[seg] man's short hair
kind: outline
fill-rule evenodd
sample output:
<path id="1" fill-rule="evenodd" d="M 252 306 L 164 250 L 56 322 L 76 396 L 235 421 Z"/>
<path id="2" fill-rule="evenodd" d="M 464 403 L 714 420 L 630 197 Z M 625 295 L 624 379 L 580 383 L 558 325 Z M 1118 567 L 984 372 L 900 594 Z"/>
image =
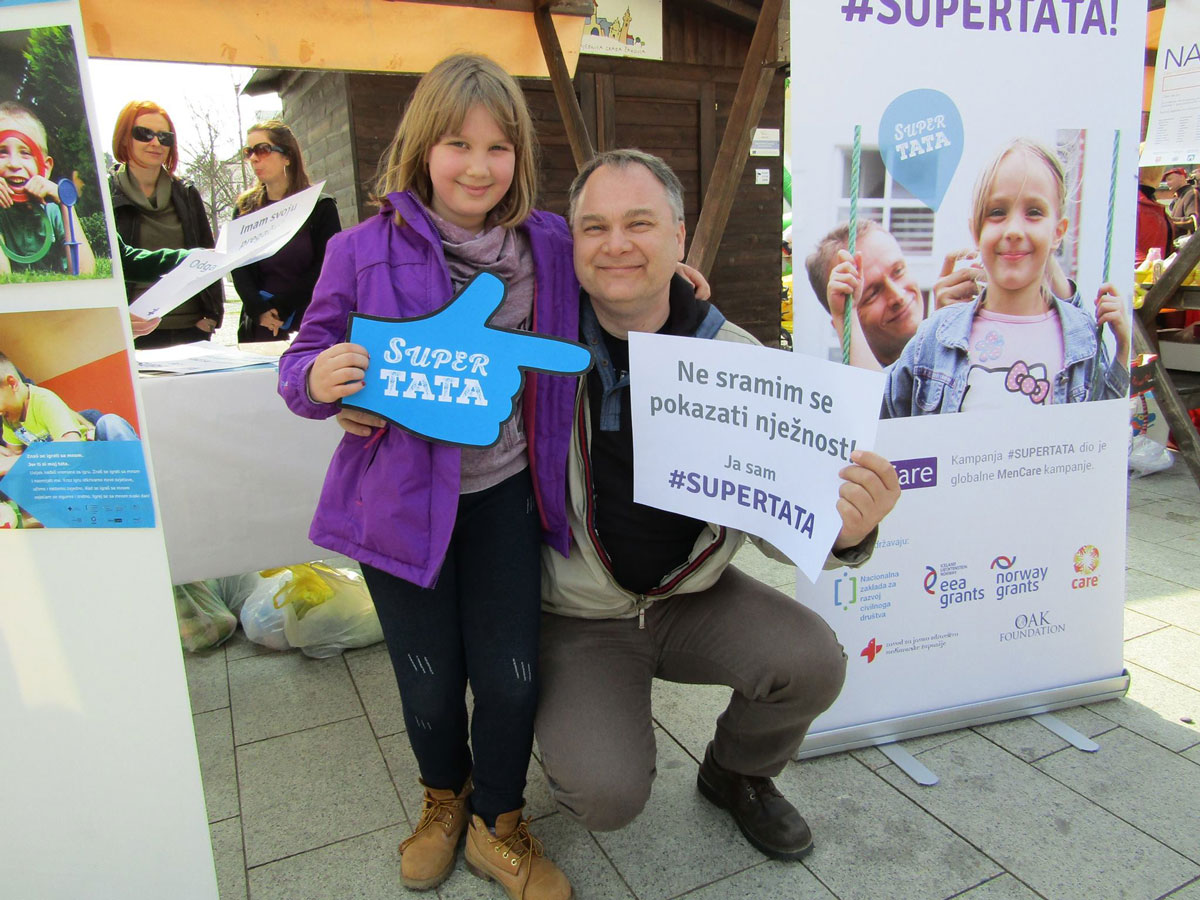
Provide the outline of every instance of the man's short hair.
<path id="1" fill-rule="evenodd" d="M 622 169 L 635 164 L 645 167 L 664 187 L 671 210 L 677 222 L 684 222 L 684 196 L 682 184 L 668 164 L 660 157 L 635 149 L 619 149 L 602 152 L 593 157 L 579 172 L 570 185 L 569 192 L 568 223 L 573 225 L 578 199 L 588 178 L 600 167 L 605 166 Z"/>
<path id="2" fill-rule="evenodd" d="M 12 375 L 20 380 L 25 381 L 20 371 L 4 352 L 0 352 L 0 379 L 8 375 Z"/>
<path id="3" fill-rule="evenodd" d="M 822 306 L 829 312 L 827 289 L 829 278 L 839 250 L 847 250 L 849 245 L 849 224 L 845 223 L 835 228 L 819 241 L 815 249 L 806 259 L 805 265 L 812 289 Z M 860 243 L 864 236 L 883 227 L 872 219 L 859 219 L 855 240 Z"/>

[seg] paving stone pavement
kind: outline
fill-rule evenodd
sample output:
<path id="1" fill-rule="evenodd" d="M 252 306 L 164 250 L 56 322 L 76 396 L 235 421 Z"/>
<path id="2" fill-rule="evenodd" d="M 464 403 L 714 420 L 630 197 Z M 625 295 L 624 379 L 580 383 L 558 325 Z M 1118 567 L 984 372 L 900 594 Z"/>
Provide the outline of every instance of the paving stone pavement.
<path id="1" fill-rule="evenodd" d="M 1127 697 L 1059 712 L 1057 716 L 1101 745 L 1098 754 L 1082 753 L 1028 718 L 913 739 L 902 745 L 942 778 L 936 787 L 919 787 L 874 747 L 790 764 L 776 783 L 806 813 L 816 836 L 816 850 L 799 864 L 766 860 L 742 840 L 731 820 L 696 794 L 694 773 L 725 697 L 721 689 L 659 683 L 654 690 L 659 773 L 647 811 L 618 833 L 592 834 L 556 812 L 537 760 L 531 761 L 527 809 L 549 855 L 569 874 L 578 900 L 729 900 L 733 898 L 919 900 L 1110 900 L 1200 900 L 1200 492 L 1181 463 L 1172 470 L 1130 482 L 1125 656 L 1132 683 Z M 240 633 L 222 648 L 185 656 L 221 900 L 394 900 L 403 896 L 396 847 L 420 814 L 420 789 L 388 660 L 381 644 L 324 661 L 257 648 Z M 501 889 L 472 877 L 460 861 L 452 876 L 430 896 L 450 900 L 503 900 Z M 794 584 L 794 570 L 771 562 L 748 546 L 737 565 L 787 592 Z"/>

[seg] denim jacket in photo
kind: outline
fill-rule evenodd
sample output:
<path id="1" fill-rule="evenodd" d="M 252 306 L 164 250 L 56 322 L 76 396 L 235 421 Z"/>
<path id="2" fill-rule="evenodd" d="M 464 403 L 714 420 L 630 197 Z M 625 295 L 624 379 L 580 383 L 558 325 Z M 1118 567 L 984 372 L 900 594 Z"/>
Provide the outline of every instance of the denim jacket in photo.
<path id="1" fill-rule="evenodd" d="M 925 320 L 904 349 L 899 359 L 885 370 L 887 381 L 881 412 L 881 419 L 956 412 L 960 411 L 966 391 L 970 366 L 968 348 L 973 318 L 986 292 L 978 300 L 942 308 Z M 1097 358 L 1096 321 L 1079 307 L 1080 298 L 1077 292 L 1069 301 L 1052 298 L 1062 328 L 1064 353 L 1063 370 L 1055 376 L 1051 403 L 1056 404 L 1123 397 L 1128 394 L 1129 376 L 1126 364 L 1110 364 L 1106 348 L 1102 344 Z M 1098 397 L 1087 397 L 1093 364 L 1098 357 L 1104 373 Z"/>

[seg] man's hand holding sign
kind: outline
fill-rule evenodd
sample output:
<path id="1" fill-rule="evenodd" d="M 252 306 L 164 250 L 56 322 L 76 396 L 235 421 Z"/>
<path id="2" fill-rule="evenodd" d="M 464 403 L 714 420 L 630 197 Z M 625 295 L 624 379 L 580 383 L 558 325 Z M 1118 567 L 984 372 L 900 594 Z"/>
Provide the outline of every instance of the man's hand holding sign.
<path id="1" fill-rule="evenodd" d="M 387 420 L 422 437 L 442 443 L 486 447 L 498 441 L 502 424 L 512 413 L 512 400 L 520 390 L 524 370 L 573 375 L 589 370 L 592 356 L 585 347 L 568 341 L 488 326 L 487 322 L 503 301 L 505 285 L 498 277 L 486 272 L 478 274 L 445 306 L 428 317 L 398 320 L 352 314 L 347 343 L 335 344 L 319 354 L 310 370 L 308 388 L 312 399 L 325 403 L 341 401 L 344 408 L 338 419 L 349 432 L 364 436 Z"/>

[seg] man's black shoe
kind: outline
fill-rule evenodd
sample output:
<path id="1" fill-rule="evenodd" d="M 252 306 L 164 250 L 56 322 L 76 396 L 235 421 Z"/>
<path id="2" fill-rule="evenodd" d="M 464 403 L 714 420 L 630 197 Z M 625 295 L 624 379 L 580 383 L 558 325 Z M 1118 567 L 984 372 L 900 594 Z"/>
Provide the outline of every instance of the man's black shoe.
<path id="1" fill-rule="evenodd" d="M 771 778 L 744 776 L 721 768 L 714 760 L 710 742 L 698 774 L 698 789 L 712 803 L 729 811 L 743 834 L 752 845 L 770 857 L 785 860 L 796 860 L 811 852 L 813 845 L 812 834 L 807 824 L 795 808 L 775 787 Z"/>

